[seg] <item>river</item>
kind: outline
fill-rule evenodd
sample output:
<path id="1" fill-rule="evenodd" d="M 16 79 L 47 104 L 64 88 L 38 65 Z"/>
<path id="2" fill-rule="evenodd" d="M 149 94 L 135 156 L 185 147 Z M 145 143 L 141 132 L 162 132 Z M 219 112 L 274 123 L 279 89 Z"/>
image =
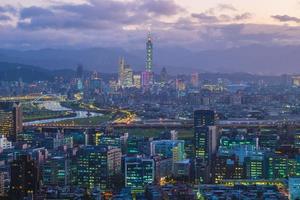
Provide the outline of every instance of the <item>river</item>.
<path id="1" fill-rule="evenodd" d="M 28 122 L 23 123 L 23 125 L 27 125 L 40 124 L 53 123 L 62 121 L 67 120 L 80 119 L 90 117 L 102 116 L 104 114 L 99 113 L 84 111 L 73 111 L 77 114 L 76 115 L 75 117 L 65 117 L 49 119 L 39 120 Z M 58 102 L 54 101 L 45 101 L 40 104 L 39 103 L 39 107 L 43 107 L 51 111 L 71 111 L 71 109 L 61 106 L 62 105 Z"/>

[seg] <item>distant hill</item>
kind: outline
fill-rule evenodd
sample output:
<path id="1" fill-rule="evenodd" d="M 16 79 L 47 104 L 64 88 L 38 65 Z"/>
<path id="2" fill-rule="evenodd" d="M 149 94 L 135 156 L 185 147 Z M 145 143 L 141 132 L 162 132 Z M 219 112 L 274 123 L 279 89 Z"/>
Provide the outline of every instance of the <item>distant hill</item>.
<path id="1" fill-rule="evenodd" d="M 52 80 L 56 76 L 61 76 L 59 75 L 66 76 L 70 76 L 75 73 L 70 70 L 50 70 L 43 68 L 29 65 L 19 64 L 14 63 L 0 62 L 0 81 L 14 81 L 22 79 L 22 81 L 27 82 L 37 81 Z"/>
<path id="2" fill-rule="evenodd" d="M 257 45 L 220 50 L 211 50 L 196 52 L 179 47 L 161 47 L 154 46 L 154 71 L 159 72 L 162 67 L 166 67 L 169 72 L 175 74 L 180 73 L 203 72 L 232 73 L 230 72 L 244 72 L 269 75 L 291 73 L 300 73 L 300 46 L 274 46 L 270 47 Z M 123 55 L 128 63 L 137 71 L 143 70 L 145 65 L 145 49 L 131 51 L 118 48 L 90 48 L 77 50 L 71 49 L 53 49 L 31 50 L 22 51 L 14 50 L 0 49 L 0 62 L 19 63 L 36 66 L 51 70 L 56 69 L 75 69 L 78 64 L 82 64 L 85 69 L 96 70 L 103 73 L 116 73 L 118 70 L 118 59 Z"/>

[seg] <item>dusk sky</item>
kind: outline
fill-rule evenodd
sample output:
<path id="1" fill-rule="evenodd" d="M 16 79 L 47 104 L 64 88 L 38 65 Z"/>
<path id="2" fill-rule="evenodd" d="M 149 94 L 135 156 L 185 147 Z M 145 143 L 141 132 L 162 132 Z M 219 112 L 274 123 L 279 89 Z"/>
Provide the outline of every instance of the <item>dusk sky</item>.
<path id="1" fill-rule="evenodd" d="M 21 48 L 28 49 L 51 48 L 67 48 L 74 47 L 78 48 L 91 47 L 122 47 L 126 49 L 144 48 L 144 42 L 148 29 L 152 31 L 156 46 L 179 46 L 194 50 L 221 49 L 255 44 L 270 45 L 300 45 L 300 1 L 294 0 L 192 0 L 75 0 L 0 0 L 0 48 Z"/>

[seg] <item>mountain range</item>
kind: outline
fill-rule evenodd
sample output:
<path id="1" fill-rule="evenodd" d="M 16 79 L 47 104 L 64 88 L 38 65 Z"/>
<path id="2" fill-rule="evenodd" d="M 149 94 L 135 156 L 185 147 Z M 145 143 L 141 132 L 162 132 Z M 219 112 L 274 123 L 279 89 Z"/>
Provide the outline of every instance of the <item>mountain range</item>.
<path id="1" fill-rule="evenodd" d="M 236 48 L 217 50 L 193 51 L 179 47 L 158 47 L 154 49 L 154 71 L 159 72 L 162 67 L 166 67 L 169 73 L 173 74 L 199 72 L 216 72 L 221 73 L 242 72 L 258 74 L 269 75 L 300 73 L 300 46 L 271 46 L 253 45 Z M 38 66 L 49 70 L 68 69 L 76 69 L 77 64 L 82 64 L 86 70 L 96 70 L 103 73 L 116 73 L 118 70 L 118 61 L 120 57 L 124 57 L 128 64 L 132 66 L 135 71 L 142 71 L 145 65 L 145 50 L 134 50 L 130 51 L 119 48 L 87 48 L 85 49 L 52 49 L 30 50 L 18 50 L 0 49 L 0 62 L 9 63 L 19 63 L 23 65 L 29 65 Z"/>

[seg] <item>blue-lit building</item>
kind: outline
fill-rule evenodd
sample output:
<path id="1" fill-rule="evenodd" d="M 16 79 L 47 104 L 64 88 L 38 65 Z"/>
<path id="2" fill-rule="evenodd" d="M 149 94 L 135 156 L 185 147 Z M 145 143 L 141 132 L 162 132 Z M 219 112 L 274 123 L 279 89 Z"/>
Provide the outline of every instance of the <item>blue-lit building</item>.
<path id="1" fill-rule="evenodd" d="M 290 177 L 288 182 L 289 188 L 289 199 L 291 200 L 295 200 L 300 199 L 300 177 Z"/>
<path id="2" fill-rule="evenodd" d="M 180 161 L 185 159 L 184 142 L 184 140 L 155 140 L 157 141 L 153 141 L 150 143 L 151 151 L 151 156 L 158 155 L 164 158 L 173 158 L 173 161 Z"/>
<path id="3" fill-rule="evenodd" d="M 125 160 L 125 187 L 129 187 L 130 188 L 134 191 L 143 191 L 145 186 L 154 182 L 154 160 L 152 159 L 148 159 L 136 157 L 127 157 Z"/>
<path id="4" fill-rule="evenodd" d="M 43 166 L 42 173 L 43 181 L 43 185 L 47 185 L 64 186 L 69 185 L 71 180 L 71 163 L 70 159 L 62 157 L 57 156 L 50 159 L 45 162 Z"/>
<path id="5" fill-rule="evenodd" d="M 119 148 L 115 148 L 104 146 L 88 146 L 78 151 L 74 165 L 76 168 L 76 181 L 78 186 L 86 187 L 91 189 L 99 186 L 102 191 L 106 191 L 111 189 L 112 180 L 114 176 L 119 175 L 121 171 L 121 151 Z"/>

